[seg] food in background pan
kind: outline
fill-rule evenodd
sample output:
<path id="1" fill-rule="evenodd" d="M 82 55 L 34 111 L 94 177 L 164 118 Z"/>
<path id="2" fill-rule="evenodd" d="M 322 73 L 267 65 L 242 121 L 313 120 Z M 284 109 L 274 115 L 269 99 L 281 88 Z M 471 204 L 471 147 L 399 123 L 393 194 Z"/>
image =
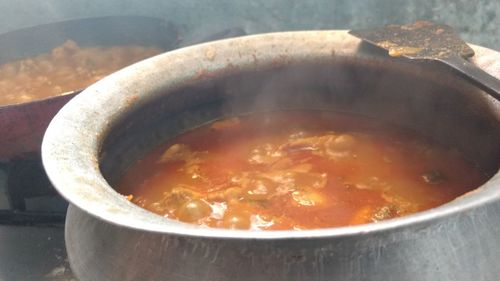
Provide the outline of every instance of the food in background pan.
<path id="1" fill-rule="evenodd" d="M 322 112 L 290 111 L 249 115 L 220 120 L 177 136 L 139 161 L 126 172 L 117 188 L 137 205 L 169 218 L 210 227 L 254 230 L 311 229 L 354 225 L 377 222 L 410 214 L 438 206 L 452 200 L 485 182 L 488 178 L 456 150 L 440 146 L 410 131 L 383 124 L 375 120 L 346 114 Z"/>
<path id="2" fill-rule="evenodd" d="M 163 52 L 160 48 L 128 45 L 105 47 L 80 47 L 73 40 L 69 40 L 55 48 L 49 53 L 0 65 L 0 105 L 17 104 L 58 95 L 70 91 L 84 88 L 105 76 L 119 69 L 136 62 Z"/>

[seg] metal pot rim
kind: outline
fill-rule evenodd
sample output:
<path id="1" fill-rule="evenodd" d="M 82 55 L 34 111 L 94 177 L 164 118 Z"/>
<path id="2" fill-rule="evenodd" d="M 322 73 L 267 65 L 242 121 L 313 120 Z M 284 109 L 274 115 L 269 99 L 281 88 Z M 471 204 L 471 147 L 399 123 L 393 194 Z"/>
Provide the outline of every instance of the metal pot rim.
<path id="1" fill-rule="evenodd" d="M 341 30 L 321 31 L 282 32 L 247 36 L 202 44 L 175 50 L 140 62 L 117 72 L 91 86 L 69 102 L 56 116 L 47 129 L 42 146 L 42 160 L 48 176 L 60 194 L 72 204 L 93 216 L 110 223 L 137 230 L 175 235 L 238 239 L 296 239 L 364 235 L 419 224 L 422 228 L 441 218 L 459 213 L 465 214 L 467 210 L 486 204 L 500 201 L 500 172 L 482 186 L 469 194 L 442 206 L 412 215 L 382 222 L 355 226 L 299 231 L 244 231 L 206 228 L 173 221 L 147 211 L 130 202 L 111 188 L 99 171 L 98 154 L 104 137 L 116 118 L 160 93 L 154 90 L 161 85 L 163 92 L 170 92 L 194 81 L 209 79 L 214 74 L 244 69 L 258 69 L 271 64 L 284 65 L 300 61 L 322 61 L 339 57 L 356 57 L 360 40 Z M 500 71 L 496 64 L 500 59 L 500 53 L 473 45 L 476 52 L 475 63 L 495 76 L 500 78 Z M 138 87 L 146 94 L 138 95 Z"/>

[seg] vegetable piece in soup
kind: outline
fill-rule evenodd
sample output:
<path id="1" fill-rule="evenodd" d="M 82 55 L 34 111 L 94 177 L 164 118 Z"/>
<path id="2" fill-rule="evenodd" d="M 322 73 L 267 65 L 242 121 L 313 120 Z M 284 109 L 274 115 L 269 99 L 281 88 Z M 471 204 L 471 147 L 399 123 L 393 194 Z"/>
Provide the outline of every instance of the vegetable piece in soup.
<path id="1" fill-rule="evenodd" d="M 481 185 L 488 178 L 455 150 L 443 147 L 411 132 L 362 117 L 344 114 L 324 112 L 289 111 L 254 114 L 217 121 L 177 136 L 139 161 L 126 172 L 117 188 L 138 205 L 168 218 L 210 227 L 251 230 L 300 230 L 374 223 L 410 214 L 439 206 Z"/>

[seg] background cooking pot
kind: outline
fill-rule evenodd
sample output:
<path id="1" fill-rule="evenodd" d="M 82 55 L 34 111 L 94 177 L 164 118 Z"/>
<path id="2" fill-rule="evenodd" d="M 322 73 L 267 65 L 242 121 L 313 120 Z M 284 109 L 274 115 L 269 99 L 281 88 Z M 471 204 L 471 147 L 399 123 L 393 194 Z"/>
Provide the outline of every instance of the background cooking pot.
<path id="1" fill-rule="evenodd" d="M 155 46 L 164 50 L 174 49 L 178 43 L 178 38 L 175 28 L 164 21 L 156 18 L 137 16 L 113 16 L 72 20 L 42 25 L 10 32 L 0 35 L 0 65 L 16 60 L 29 58 L 45 53 L 49 53 L 54 48 L 61 45 L 69 39 L 75 41 L 79 46 L 86 47 L 126 45 Z M 0 160 L 10 159 L 29 152 L 39 152 L 43 135 L 51 119 L 62 106 L 82 89 L 75 89 L 57 96 L 21 103 L 9 105 L 0 105 Z"/>
<path id="2" fill-rule="evenodd" d="M 48 128 L 42 147 L 43 162 L 50 179 L 62 195 L 70 201 L 66 225 L 66 245 L 72 269 L 79 280 L 384 280 L 451 280 L 456 281 L 495 280 L 500 273 L 500 226 L 497 222 L 500 211 L 500 176 L 498 172 L 500 156 L 500 104 L 484 93 L 437 66 L 411 63 L 387 57 L 368 47 L 343 31 L 313 31 L 257 35 L 199 45 L 170 52 L 141 62 L 116 73 L 90 87 L 66 105 L 57 115 Z M 144 210 L 128 201 L 111 187 L 123 170 L 147 151 L 175 134 L 218 117 L 246 112 L 294 108 L 344 111 L 376 118 L 411 128 L 438 141 L 459 149 L 493 177 L 476 191 L 440 207 L 405 217 L 368 225 L 301 231 L 275 231 L 259 232 L 204 228 L 167 219 Z M 477 64 L 494 75 L 499 75 L 497 66 L 499 53 L 475 46 Z"/>

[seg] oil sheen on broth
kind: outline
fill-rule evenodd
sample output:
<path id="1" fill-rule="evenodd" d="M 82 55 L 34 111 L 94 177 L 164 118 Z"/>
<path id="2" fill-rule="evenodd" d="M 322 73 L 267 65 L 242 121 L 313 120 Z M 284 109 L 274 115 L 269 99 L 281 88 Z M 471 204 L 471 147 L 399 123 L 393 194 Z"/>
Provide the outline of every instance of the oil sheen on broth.
<path id="1" fill-rule="evenodd" d="M 481 185 L 488 178 L 455 150 L 435 144 L 411 132 L 362 117 L 337 113 L 305 111 L 285 111 L 236 117 L 217 121 L 177 136 L 139 161 L 127 171 L 117 188 L 136 204 L 146 209 L 169 218 L 210 227 L 259 230 L 309 229 L 355 225 L 376 222 L 406 215 L 441 205 Z"/>
<path id="2" fill-rule="evenodd" d="M 80 47 L 73 40 L 69 40 L 55 48 L 49 53 L 0 65 L 0 105 L 16 104 L 63 94 L 65 92 L 82 89 L 97 81 L 103 77 L 119 69 L 143 59 L 159 54 L 163 51 L 156 47 L 136 46 L 130 45 L 103 47 Z"/>

